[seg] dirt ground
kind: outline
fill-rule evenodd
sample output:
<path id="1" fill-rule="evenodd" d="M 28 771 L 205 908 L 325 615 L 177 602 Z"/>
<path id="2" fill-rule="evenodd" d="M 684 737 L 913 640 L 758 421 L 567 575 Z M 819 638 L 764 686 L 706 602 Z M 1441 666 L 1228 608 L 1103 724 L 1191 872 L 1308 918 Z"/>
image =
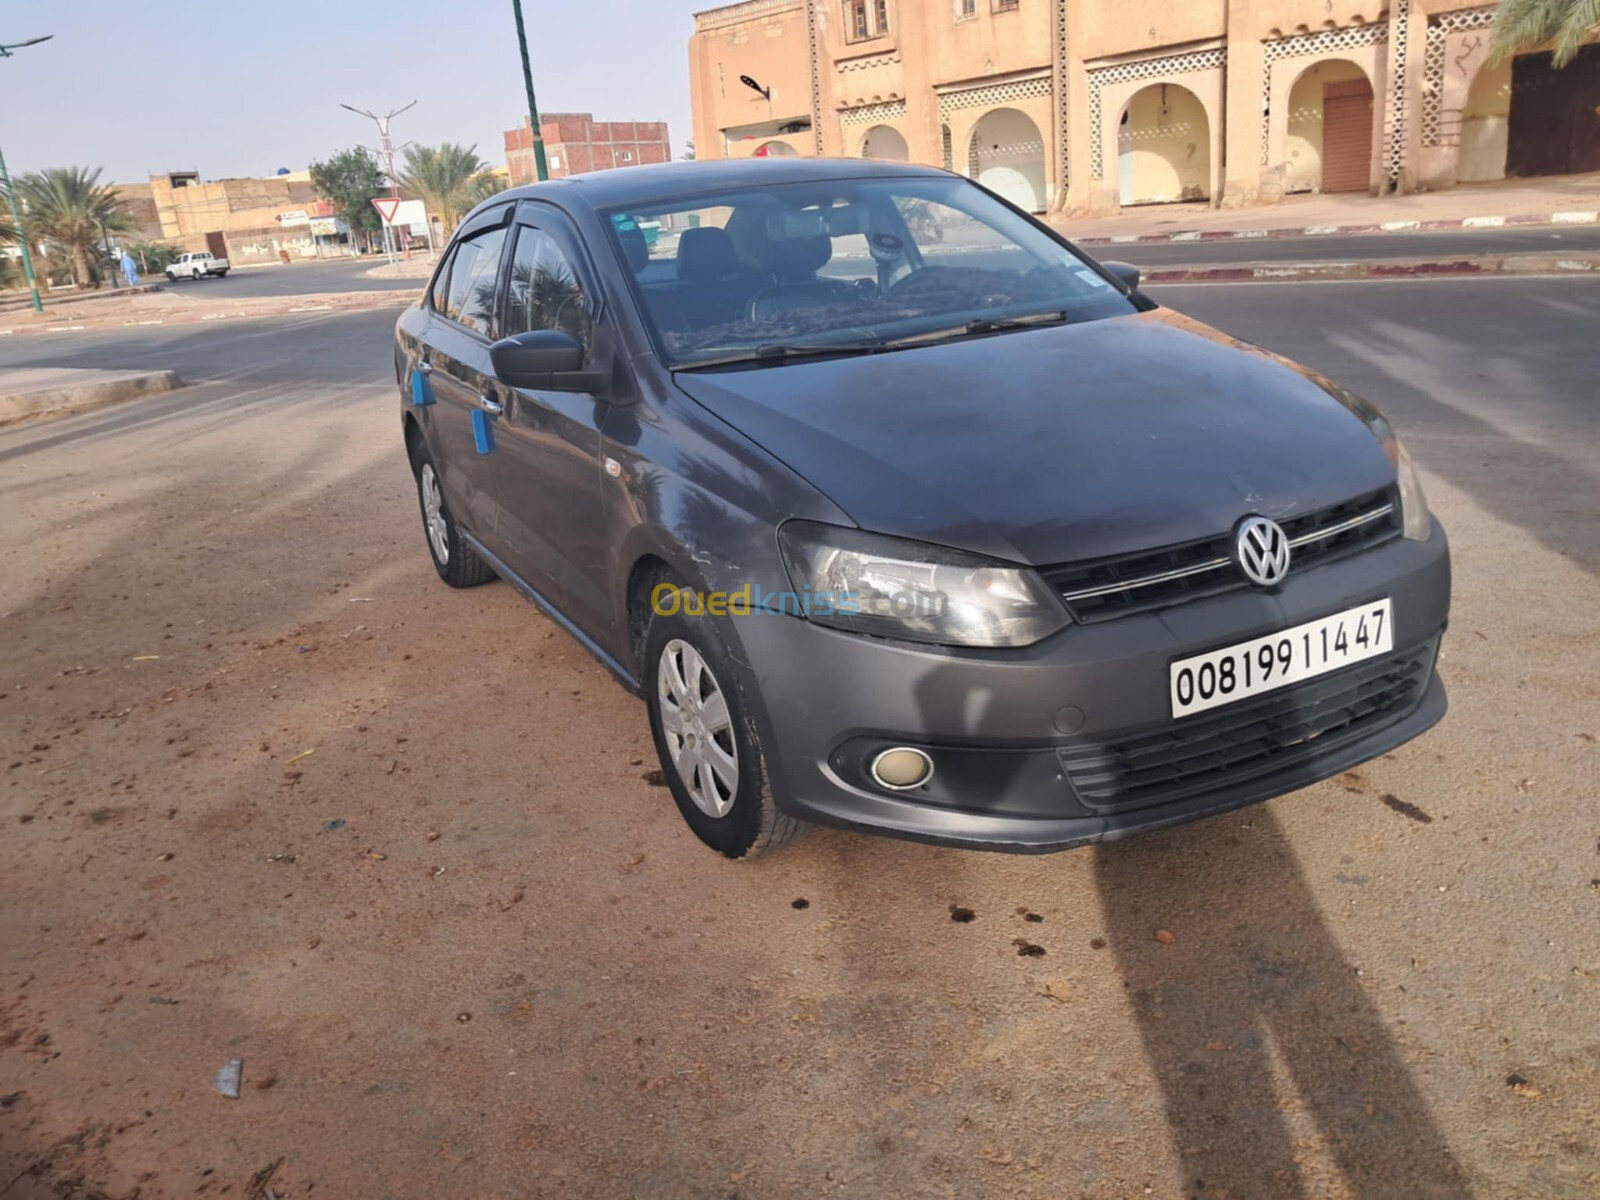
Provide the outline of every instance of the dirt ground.
<path id="1" fill-rule="evenodd" d="M 643 708 L 504 584 L 452 594 L 430 570 L 381 356 L 336 388 L 302 339 L 381 339 L 384 321 L 362 314 L 270 335 L 275 374 L 214 384 L 0 437 L 0 1198 L 314 1197 L 962 1198 L 1589 1197 L 1600 1195 L 1600 857 L 1594 801 L 1600 715 L 1594 563 L 1526 537 L 1469 484 L 1527 471 L 1533 450 L 1440 428 L 1412 439 L 1422 461 L 1459 453 L 1472 470 L 1428 481 L 1456 545 L 1459 590 L 1443 667 L 1454 705 L 1445 727 L 1386 758 L 1297 795 L 1169 833 L 1042 859 L 962 853 L 822 830 L 771 859 L 731 865 L 698 845 L 658 784 Z M 1566 530 L 1595 515 L 1570 473 L 1532 484 L 1569 497 Z M 212 1078 L 231 1059 L 244 1063 L 238 1099 L 219 1096 Z"/>

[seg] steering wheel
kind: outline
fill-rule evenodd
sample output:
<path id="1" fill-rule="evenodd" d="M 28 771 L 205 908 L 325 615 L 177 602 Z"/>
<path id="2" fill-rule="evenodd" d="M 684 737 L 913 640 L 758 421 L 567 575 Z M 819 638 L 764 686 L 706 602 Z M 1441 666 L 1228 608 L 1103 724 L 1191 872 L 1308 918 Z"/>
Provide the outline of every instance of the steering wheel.
<path id="1" fill-rule="evenodd" d="M 888 295 L 914 294 L 927 289 L 948 286 L 951 276 L 956 273 L 953 268 L 935 265 L 920 268 L 894 282 L 888 289 Z"/>

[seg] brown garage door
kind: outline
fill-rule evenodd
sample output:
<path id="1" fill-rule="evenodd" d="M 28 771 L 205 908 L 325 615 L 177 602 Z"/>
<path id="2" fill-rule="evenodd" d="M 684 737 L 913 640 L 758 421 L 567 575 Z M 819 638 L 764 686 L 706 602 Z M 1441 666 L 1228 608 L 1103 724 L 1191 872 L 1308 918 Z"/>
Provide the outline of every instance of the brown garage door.
<path id="1" fill-rule="evenodd" d="M 1576 58 L 1558 71 L 1549 53 L 1516 56 L 1513 61 L 1512 97 L 1508 127 L 1507 176 L 1520 177 L 1600 170 L 1600 44 L 1584 46 Z"/>
<path id="2" fill-rule="evenodd" d="M 1326 193 L 1367 191 L 1371 182 L 1372 135 L 1374 102 L 1372 87 L 1365 79 L 1325 84 L 1324 90 L 1323 153 L 1321 190 Z"/>

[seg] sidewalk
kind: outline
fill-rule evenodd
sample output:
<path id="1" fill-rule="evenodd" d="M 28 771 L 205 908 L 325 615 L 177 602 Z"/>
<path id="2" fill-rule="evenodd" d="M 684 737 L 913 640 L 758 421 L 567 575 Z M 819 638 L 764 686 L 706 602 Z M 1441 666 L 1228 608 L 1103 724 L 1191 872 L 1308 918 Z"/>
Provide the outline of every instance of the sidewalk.
<path id="1" fill-rule="evenodd" d="M 1531 224 L 1600 223 L 1600 173 L 1462 185 L 1447 191 L 1373 198 L 1364 194 L 1292 196 L 1277 204 L 1218 210 L 1201 203 L 1139 206 L 1113 216 L 1083 218 L 1053 215 L 1048 220 L 1079 244 L 1247 237 L 1306 236 Z"/>
<path id="2" fill-rule="evenodd" d="M 0 370 L 0 427 L 20 421 L 87 411 L 146 395 L 170 391 L 183 385 L 176 371 L 122 371 L 62 368 Z"/>
<path id="3" fill-rule="evenodd" d="M 67 302 L 48 308 L 42 315 L 26 310 L 0 314 L 0 337 L 16 334 L 73 332 L 139 326 L 177 325 L 245 318 L 360 310 L 404 305 L 414 302 L 418 292 L 402 289 L 319 293 L 233 299 L 163 290 L 152 294 L 124 296 L 119 304 L 110 299 L 78 308 Z"/>

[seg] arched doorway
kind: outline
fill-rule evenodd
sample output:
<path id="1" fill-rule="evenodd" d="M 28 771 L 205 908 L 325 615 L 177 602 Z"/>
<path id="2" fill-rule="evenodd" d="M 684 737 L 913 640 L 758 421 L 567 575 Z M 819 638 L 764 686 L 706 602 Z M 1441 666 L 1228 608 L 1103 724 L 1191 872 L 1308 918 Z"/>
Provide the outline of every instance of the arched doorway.
<path id="1" fill-rule="evenodd" d="M 1285 162 L 1285 191 L 1335 193 L 1367 191 L 1372 184 L 1373 164 L 1374 91 L 1364 69 L 1349 60 L 1327 59 L 1308 67 L 1295 82 L 1290 90 Z"/>
<path id="2" fill-rule="evenodd" d="M 1497 64 L 1485 63 L 1474 76 L 1462 109 L 1458 159 L 1457 181 L 1466 182 L 1498 180 L 1505 178 L 1508 146 L 1508 132 L 1512 93 L 1512 63 L 1508 60 Z"/>
<path id="3" fill-rule="evenodd" d="M 975 125 L 971 138 L 969 160 L 973 176 L 977 181 L 1027 212 L 1043 212 L 1046 204 L 1044 143 L 1039 127 L 1023 112 L 1010 108 L 999 108 L 986 113 Z"/>
<path id="4" fill-rule="evenodd" d="M 865 158 L 904 162 L 910 160 L 908 143 L 902 134 L 892 126 L 884 125 L 874 125 L 867 130 L 862 139 L 861 146 L 861 157 Z"/>
<path id="5" fill-rule="evenodd" d="M 1176 83 L 1154 83 L 1142 89 L 1129 100 L 1119 128 L 1119 199 L 1123 205 L 1210 200 L 1211 156 L 1209 122 L 1204 106 L 1194 92 Z"/>
<path id="6" fill-rule="evenodd" d="M 798 156 L 796 149 L 786 142 L 774 140 L 763 143 L 753 151 L 752 157 L 787 157 Z"/>
<path id="7" fill-rule="evenodd" d="M 1583 45 L 1565 67 L 1555 68 L 1550 52 L 1517 55 L 1511 62 L 1511 91 L 1507 125 L 1506 176 L 1521 177 L 1600 171 L 1600 42 Z"/>

